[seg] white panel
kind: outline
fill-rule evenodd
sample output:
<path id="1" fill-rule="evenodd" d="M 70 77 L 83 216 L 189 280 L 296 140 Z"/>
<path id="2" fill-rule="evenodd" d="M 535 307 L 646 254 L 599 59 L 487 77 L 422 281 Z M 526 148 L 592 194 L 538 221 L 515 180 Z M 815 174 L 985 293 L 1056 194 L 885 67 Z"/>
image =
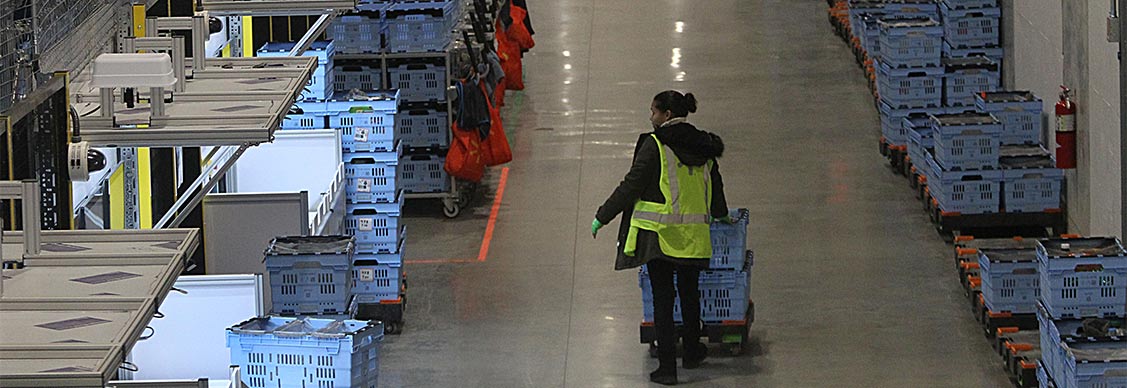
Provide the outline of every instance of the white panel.
<path id="1" fill-rule="evenodd" d="M 1091 212 L 1089 235 L 1119 235 L 1121 231 L 1120 217 L 1122 212 L 1114 210 L 1120 209 L 1120 155 L 1119 151 L 1120 137 L 1119 81 L 1118 44 L 1107 42 L 1105 26 L 1108 13 L 1108 1 L 1089 1 L 1088 72 L 1090 79 L 1090 93 L 1081 109 L 1086 109 L 1088 128 L 1087 133 L 1087 165 Z"/>
<path id="2" fill-rule="evenodd" d="M 158 310 L 166 317 L 152 320 L 153 335 L 151 339 L 139 342 L 134 347 L 131 354 L 132 361 L 138 368 L 133 377 L 138 380 L 177 379 L 196 379 L 202 377 L 213 379 L 226 379 L 229 375 L 229 351 L 226 346 L 226 328 L 256 316 L 263 316 L 262 283 L 258 275 L 208 275 L 204 276 L 182 276 L 174 286 L 189 293 L 171 292 Z"/>
<path id="3" fill-rule="evenodd" d="M 274 142 L 249 148 L 236 164 L 236 193 L 292 192 L 307 191 L 311 199 L 310 210 L 316 210 L 316 199 L 328 189 L 342 160 L 339 136 L 339 132 L 332 130 L 286 130 L 277 132 Z"/>

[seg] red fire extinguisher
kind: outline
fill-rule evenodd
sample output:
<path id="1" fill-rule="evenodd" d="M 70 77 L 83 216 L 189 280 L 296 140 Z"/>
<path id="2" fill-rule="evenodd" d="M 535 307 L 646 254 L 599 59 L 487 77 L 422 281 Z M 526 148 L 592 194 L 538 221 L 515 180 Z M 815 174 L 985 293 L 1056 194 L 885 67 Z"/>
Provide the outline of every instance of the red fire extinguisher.
<path id="1" fill-rule="evenodd" d="M 1057 145 L 1056 152 L 1056 157 L 1057 167 L 1063 169 L 1072 169 L 1076 168 L 1076 141 L 1077 137 L 1076 130 L 1076 118 L 1077 108 L 1071 99 L 1071 89 L 1061 85 L 1062 91 L 1059 96 L 1060 100 L 1055 106 L 1055 110 L 1057 121 L 1055 136 Z"/>

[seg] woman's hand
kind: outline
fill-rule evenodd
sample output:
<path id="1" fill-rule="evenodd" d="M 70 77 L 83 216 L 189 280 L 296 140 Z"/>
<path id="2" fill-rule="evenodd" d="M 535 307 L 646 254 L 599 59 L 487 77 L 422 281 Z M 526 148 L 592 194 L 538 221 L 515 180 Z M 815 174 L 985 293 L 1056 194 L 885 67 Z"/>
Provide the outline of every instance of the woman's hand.
<path id="1" fill-rule="evenodd" d="M 598 219 L 594 219 L 591 226 L 592 237 L 597 239 L 597 234 L 600 228 L 601 229 L 605 225 L 601 223 Z"/>

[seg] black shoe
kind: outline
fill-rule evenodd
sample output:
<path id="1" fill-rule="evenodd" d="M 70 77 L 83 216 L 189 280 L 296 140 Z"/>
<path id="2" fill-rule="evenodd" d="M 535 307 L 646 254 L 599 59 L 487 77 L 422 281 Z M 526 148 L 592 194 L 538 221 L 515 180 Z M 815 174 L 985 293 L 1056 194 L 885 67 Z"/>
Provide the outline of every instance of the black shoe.
<path id="1" fill-rule="evenodd" d="M 690 345 L 686 347 L 682 362 L 683 369 L 694 369 L 699 368 L 708 355 L 708 351 L 707 346 L 701 343 L 698 343 L 694 346 Z"/>
<path id="2" fill-rule="evenodd" d="M 675 385 L 678 383 L 677 374 L 675 367 L 671 368 L 666 368 L 660 367 L 650 374 L 650 381 L 656 383 L 663 385 Z"/>

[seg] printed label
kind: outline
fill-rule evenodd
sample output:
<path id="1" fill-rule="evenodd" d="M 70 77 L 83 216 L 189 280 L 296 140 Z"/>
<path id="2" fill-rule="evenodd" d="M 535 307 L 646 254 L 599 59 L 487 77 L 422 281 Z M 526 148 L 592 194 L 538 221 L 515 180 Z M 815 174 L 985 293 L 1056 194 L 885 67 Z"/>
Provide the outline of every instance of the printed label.
<path id="1" fill-rule="evenodd" d="M 1074 132 L 1076 129 L 1075 115 L 1070 115 L 1068 116 L 1058 116 L 1058 132 Z"/>
<path id="2" fill-rule="evenodd" d="M 354 129 L 354 142 L 367 142 L 369 137 L 370 129 L 368 128 L 358 128 L 360 127 Z"/>
<path id="3" fill-rule="evenodd" d="M 359 273 L 360 275 L 360 280 L 364 282 L 369 282 L 374 281 L 375 277 L 375 271 L 372 269 L 360 269 Z"/>
<path id="4" fill-rule="evenodd" d="M 357 220 L 358 230 L 363 231 L 372 231 L 374 226 L 374 220 L 371 218 L 361 218 Z"/>
<path id="5" fill-rule="evenodd" d="M 372 179 L 366 179 L 362 178 L 357 180 L 357 191 L 363 193 L 370 193 L 372 189 L 373 181 Z"/>

